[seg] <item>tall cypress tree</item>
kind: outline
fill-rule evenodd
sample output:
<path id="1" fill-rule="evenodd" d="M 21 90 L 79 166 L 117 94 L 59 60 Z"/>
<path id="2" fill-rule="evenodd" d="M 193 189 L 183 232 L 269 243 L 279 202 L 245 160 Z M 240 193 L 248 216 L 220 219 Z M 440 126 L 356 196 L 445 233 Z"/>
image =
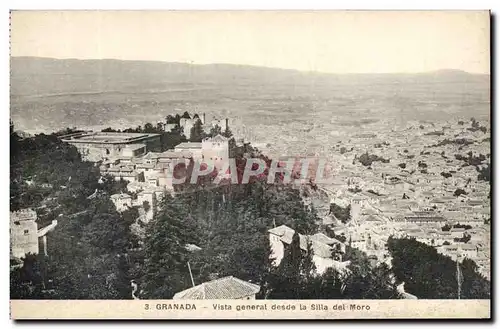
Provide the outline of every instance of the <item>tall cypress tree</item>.
<path id="1" fill-rule="evenodd" d="M 314 253 L 312 243 L 309 238 L 308 240 L 307 238 L 307 248 L 301 263 L 301 273 L 303 277 L 307 280 L 311 279 L 316 273 L 316 267 L 313 258 Z"/>
<path id="2" fill-rule="evenodd" d="M 231 138 L 233 135 L 233 134 L 230 128 L 229 127 L 225 127 L 227 128 L 220 134 L 223 136 L 227 138 Z"/>
<path id="3" fill-rule="evenodd" d="M 286 248 L 284 256 L 277 270 L 271 278 L 269 298 L 276 299 L 301 299 L 304 291 L 305 278 L 302 274 L 304 267 L 304 262 L 303 253 L 300 247 L 300 238 L 299 233 L 295 232 L 291 242 Z"/>
<path id="4" fill-rule="evenodd" d="M 209 135 L 210 137 L 214 137 L 220 134 L 222 135 L 222 128 L 218 125 L 213 126 L 210 130 Z"/>
<path id="5" fill-rule="evenodd" d="M 190 279 L 187 264 L 189 251 L 185 248 L 186 244 L 192 241 L 192 231 L 185 221 L 188 216 L 184 209 L 183 204 L 177 199 L 175 199 L 170 196 L 166 196 L 163 201 L 163 206 L 160 212 L 154 220 L 150 222 L 146 230 L 145 251 L 145 274 L 142 280 L 141 290 L 143 290 L 142 298 L 157 299 L 168 299 L 172 298 L 174 294 L 190 287 Z"/>
<path id="6" fill-rule="evenodd" d="M 201 142 L 204 137 L 203 125 L 202 124 L 201 120 L 197 119 L 195 123 L 191 129 L 190 134 L 190 141 L 193 142 Z"/>

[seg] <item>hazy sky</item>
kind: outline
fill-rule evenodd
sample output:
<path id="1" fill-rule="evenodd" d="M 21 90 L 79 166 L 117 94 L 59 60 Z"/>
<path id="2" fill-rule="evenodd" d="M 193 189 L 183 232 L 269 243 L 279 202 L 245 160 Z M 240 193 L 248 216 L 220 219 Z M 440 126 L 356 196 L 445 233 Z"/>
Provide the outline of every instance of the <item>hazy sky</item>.
<path id="1" fill-rule="evenodd" d="M 457 69 L 477 73 L 490 73 L 489 32 L 489 12 L 483 12 L 301 12 L 233 12 L 101 11 L 82 11 L 22 12 L 16 11 L 11 14 L 11 55 L 88 59 L 110 58 L 132 60 L 149 60 L 191 62 L 196 64 L 217 63 L 245 64 L 313 71 L 343 73 L 421 72 L 442 69 Z"/>

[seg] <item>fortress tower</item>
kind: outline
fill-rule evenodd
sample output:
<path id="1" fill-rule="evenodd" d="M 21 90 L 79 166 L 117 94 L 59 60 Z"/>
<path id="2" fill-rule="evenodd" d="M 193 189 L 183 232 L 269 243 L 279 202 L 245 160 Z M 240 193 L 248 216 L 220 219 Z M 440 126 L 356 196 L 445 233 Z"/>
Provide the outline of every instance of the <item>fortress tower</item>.
<path id="1" fill-rule="evenodd" d="M 39 250 L 39 246 L 36 220 L 37 216 L 36 212 L 30 209 L 22 209 L 24 210 L 15 211 L 10 213 L 10 251 L 11 257 L 22 258 L 28 253 L 38 254 Z"/>

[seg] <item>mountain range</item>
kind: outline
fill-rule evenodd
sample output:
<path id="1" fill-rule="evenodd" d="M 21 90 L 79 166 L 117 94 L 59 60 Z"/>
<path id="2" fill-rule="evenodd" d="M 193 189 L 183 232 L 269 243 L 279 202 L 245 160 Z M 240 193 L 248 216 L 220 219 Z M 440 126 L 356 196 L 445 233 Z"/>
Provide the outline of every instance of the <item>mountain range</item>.
<path id="1" fill-rule="evenodd" d="M 169 114 L 181 113 L 185 111 L 206 113 L 209 118 L 229 118 L 233 126 L 241 128 L 242 135 L 263 139 L 270 125 L 303 125 L 320 124 L 334 120 L 349 125 L 352 121 L 373 122 L 390 117 L 407 120 L 421 119 L 428 120 L 447 118 L 451 116 L 489 115 L 490 75 L 472 74 L 457 70 L 444 70 L 413 74 L 334 74 L 229 64 L 214 64 L 200 65 L 147 61 L 54 59 L 30 57 L 11 57 L 10 85 L 11 117 L 17 128 L 29 132 L 52 131 L 67 127 L 80 127 L 90 129 L 99 129 L 107 127 L 124 128 L 162 120 Z M 254 127 L 259 127 L 262 137 L 252 135 Z"/>
<path id="2" fill-rule="evenodd" d="M 311 72 L 243 65 L 221 64 L 196 65 L 184 63 L 176 63 L 152 61 L 129 61 L 110 59 L 94 60 L 60 59 L 29 57 L 11 57 L 11 95 L 44 95 L 72 93 L 157 91 L 170 87 L 212 85 L 222 86 L 243 85 L 269 85 L 284 84 L 290 86 L 298 85 L 321 86 L 391 84 L 450 84 L 459 83 L 464 84 L 484 83 L 489 81 L 489 75 L 473 74 L 458 70 L 443 70 L 413 74 L 409 73 L 369 74 L 336 74 Z"/>

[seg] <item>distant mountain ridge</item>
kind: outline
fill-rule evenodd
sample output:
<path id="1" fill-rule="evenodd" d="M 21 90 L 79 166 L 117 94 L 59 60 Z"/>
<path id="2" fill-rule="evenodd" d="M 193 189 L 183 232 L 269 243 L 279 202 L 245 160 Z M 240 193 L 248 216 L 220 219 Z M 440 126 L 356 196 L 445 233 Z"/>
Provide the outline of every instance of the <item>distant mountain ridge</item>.
<path id="1" fill-rule="evenodd" d="M 69 127 L 78 127 L 83 129 L 126 128 L 163 120 L 169 114 L 181 113 L 185 111 L 206 113 L 211 118 L 227 117 L 238 122 L 233 124 L 247 139 L 268 140 L 263 136 L 255 136 L 251 130 L 271 124 L 303 124 L 308 126 L 314 122 L 319 125 L 338 120 L 369 120 L 376 123 L 380 118 L 423 119 L 429 120 L 463 115 L 467 117 L 488 114 L 490 95 L 490 75 L 478 75 L 456 70 L 449 70 L 412 74 L 331 74 L 252 66 L 225 64 L 195 65 L 191 64 L 145 61 L 55 59 L 27 57 L 15 57 L 11 59 L 10 102 L 10 115 L 17 128 L 30 133 L 50 132 Z"/>
<path id="2" fill-rule="evenodd" d="M 231 64 L 207 64 L 203 65 L 171 62 L 149 61 L 135 61 L 111 59 L 94 60 L 60 59 L 33 57 L 11 57 L 11 95 L 44 95 L 72 93 L 147 91 L 168 88 L 174 85 L 178 86 L 227 85 L 270 85 L 275 84 L 298 85 L 314 85 L 318 84 L 327 86 L 380 83 L 384 84 L 415 83 L 429 83 L 480 82 L 489 81 L 489 75 L 473 74 L 458 70 L 443 70 L 423 73 L 351 74 L 337 74 L 299 71 L 295 70 Z"/>

